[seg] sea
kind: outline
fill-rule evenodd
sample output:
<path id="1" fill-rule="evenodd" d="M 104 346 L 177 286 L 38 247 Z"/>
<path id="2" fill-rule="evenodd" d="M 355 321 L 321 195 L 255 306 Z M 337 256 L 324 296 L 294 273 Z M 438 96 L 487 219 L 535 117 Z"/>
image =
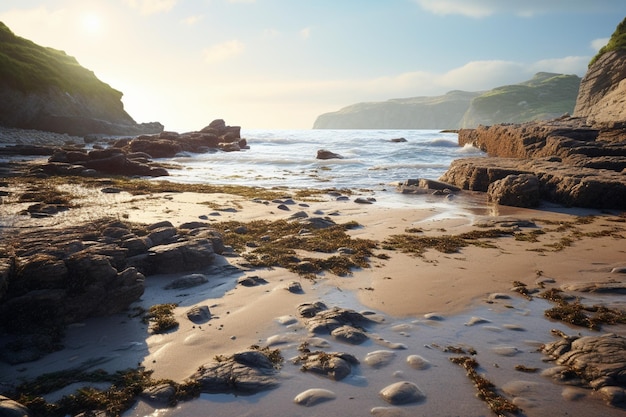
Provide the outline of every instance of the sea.
<path id="1" fill-rule="evenodd" d="M 417 178 L 438 179 L 448 168 L 453 160 L 460 158 L 482 156 L 483 152 L 472 146 L 459 146 L 457 134 L 433 130 L 241 130 L 241 137 L 247 140 L 249 148 L 239 152 L 221 152 L 179 155 L 171 160 L 176 166 L 168 168 L 171 181 L 185 183 L 204 183 L 255 186 L 267 188 L 283 187 L 298 189 L 308 188 L 319 189 L 358 189 L 382 191 L 407 180 Z M 325 160 L 315 159 L 320 148 L 339 154 L 343 158 Z"/>

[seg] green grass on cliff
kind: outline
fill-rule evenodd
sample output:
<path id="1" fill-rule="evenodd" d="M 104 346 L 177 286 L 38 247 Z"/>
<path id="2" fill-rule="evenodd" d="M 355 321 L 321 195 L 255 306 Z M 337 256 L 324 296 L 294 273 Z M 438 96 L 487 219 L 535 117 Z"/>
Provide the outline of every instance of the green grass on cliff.
<path id="1" fill-rule="evenodd" d="M 81 66 L 74 58 L 59 50 L 40 46 L 29 40 L 16 36 L 4 23 L 0 22 L 0 80 L 11 88 L 26 92 L 46 91 L 51 87 L 56 87 L 65 92 L 82 94 L 90 96 L 108 97 L 116 101 L 121 100 L 122 94 L 97 78 L 93 72 Z"/>
<path id="2" fill-rule="evenodd" d="M 604 53 L 609 52 L 615 50 L 626 50 L 626 17 L 617 27 L 607 44 L 599 50 L 599 51 L 592 59 L 589 64 L 589 67 L 598 60 Z"/>
<path id="3" fill-rule="evenodd" d="M 561 114 L 573 112 L 580 84 L 580 78 L 575 75 L 569 75 L 546 73 L 537 73 L 534 78 L 523 83 L 495 88 L 473 99 L 472 106 L 476 116 L 481 116 L 518 123 L 545 118 L 551 118 Z"/>

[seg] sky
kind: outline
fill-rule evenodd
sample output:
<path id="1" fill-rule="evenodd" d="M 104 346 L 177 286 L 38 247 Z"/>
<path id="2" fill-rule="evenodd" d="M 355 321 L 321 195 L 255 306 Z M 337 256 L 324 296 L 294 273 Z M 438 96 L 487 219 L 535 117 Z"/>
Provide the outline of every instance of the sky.
<path id="1" fill-rule="evenodd" d="M 408 97 L 440 95 L 452 90 L 480 91 L 528 80 L 539 71 L 584 75 L 589 61 L 626 16 L 626 1 L 617 0 L 1 0 L 0 18 L 15 34 L 45 46 L 65 51 L 107 84 L 122 92 L 125 110 L 138 122 L 161 121 L 167 130 L 182 132 L 200 130 L 216 118 L 247 129 L 310 129 L 318 115 L 356 103 Z"/>

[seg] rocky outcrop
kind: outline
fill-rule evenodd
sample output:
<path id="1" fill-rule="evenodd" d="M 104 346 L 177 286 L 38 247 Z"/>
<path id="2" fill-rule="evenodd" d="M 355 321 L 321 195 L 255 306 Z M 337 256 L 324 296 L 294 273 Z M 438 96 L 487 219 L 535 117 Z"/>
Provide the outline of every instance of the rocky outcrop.
<path id="1" fill-rule="evenodd" d="M 481 126 L 475 129 L 460 129 L 459 134 L 459 145 L 471 144 L 486 152 L 490 158 L 472 158 L 456 160 L 440 179 L 467 190 L 487 192 L 491 185 L 491 199 L 502 204 L 524 206 L 535 205 L 535 197 L 529 200 L 523 188 L 512 187 L 514 177 L 505 179 L 509 176 L 531 175 L 537 178 L 539 195 L 541 199 L 571 206 L 598 208 L 626 208 L 626 141 L 623 129 L 617 128 L 612 129 L 589 126 L 584 119 L 565 117 L 551 121 L 487 126 Z"/>
<path id="2" fill-rule="evenodd" d="M 168 171 L 152 158 L 171 158 L 183 152 L 196 153 L 204 153 L 218 150 L 227 152 L 238 151 L 249 148 L 246 139 L 240 138 L 240 126 L 227 126 L 223 119 L 217 119 L 200 131 L 187 133 L 163 132 L 157 135 L 143 135 L 133 138 L 113 139 L 108 142 L 94 145 L 92 150 L 87 150 L 83 144 L 68 144 L 63 146 L 28 144 L 19 144 L 0 147 L 0 155 L 12 156 L 21 155 L 50 155 L 47 163 L 33 165 L 29 170 L 30 175 L 44 176 L 61 175 L 85 176 L 112 175 L 157 177 L 169 175 Z"/>
<path id="3" fill-rule="evenodd" d="M 212 264 L 216 253 L 223 249 L 220 236 L 210 228 L 200 225 L 182 234 L 168 222 L 138 229 L 118 221 L 103 220 L 60 230 L 52 228 L 14 234 L 13 240 L 2 242 L 0 261 L 0 329 L 19 336 L 17 341 L 2 349 L 4 360 L 11 362 L 34 360 L 47 351 L 54 350 L 60 341 L 61 330 L 65 325 L 96 316 L 108 315 L 122 311 L 143 294 L 145 276 L 197 270 Z M 10 243 L 19 241 L 19 246 Z"/>
<path id="4" fill-rule="evenodd" d="M 3 57 L 0 68 L 0 125 L 4 126 L 80 135 L 99 133 L 114 135 L 136 135 L 144 133 L 157 133 L 163 130 L 163 126 L 157 122 L 142 124 L 136 123 L 123 107 L 122 94 L 97 78 L 93 72 L 84 68 L 72 57 L 60 51 L 40 46 L 26 39 L 14 35 L 7 26 L 0 22 L 0 53 Z"/>
<path id="5" fill-rule="evenodd" d="M 545 372 L 558 381 L 563 381 L 569 384 L 590 387 L 599 392 L 605 399 L 609 403 L 616 406 L 624 406 L 626 402 L 626 338 L 613 334 L 598 336 L 565 336 L 561 339 L 543 346 L 542 351 L 551 357 L 558 366 Z"/>

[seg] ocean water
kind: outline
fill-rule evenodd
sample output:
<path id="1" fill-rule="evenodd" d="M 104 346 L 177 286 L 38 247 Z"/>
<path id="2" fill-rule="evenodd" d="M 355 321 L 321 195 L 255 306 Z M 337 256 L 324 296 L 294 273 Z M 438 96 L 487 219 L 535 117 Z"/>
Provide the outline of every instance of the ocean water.
<path id="1" fill-rule="evenodd" d="M 179 165 L 178 169 L 169 169 L 171 181 L 189 183 L 233 184 L 265 187 L 363 189 L 377 190 L 414 178 L 437 179 L 446 171 L 452 161 L 459 158 L 484 155 L 479 149 L 470 146 L 458 147 L 457 133 L 442 133 L 437 130 L 242 130 L 241 136 L 247 139 L 250 148 L 241 152 L 219 152 L 176 156 L 172 161 Z M 319 149 L 326 149 L 341 155 L 344 159 L 319 160 L 315 158 Z M 407 142 L 391 141 L 403 137 Z"/>

